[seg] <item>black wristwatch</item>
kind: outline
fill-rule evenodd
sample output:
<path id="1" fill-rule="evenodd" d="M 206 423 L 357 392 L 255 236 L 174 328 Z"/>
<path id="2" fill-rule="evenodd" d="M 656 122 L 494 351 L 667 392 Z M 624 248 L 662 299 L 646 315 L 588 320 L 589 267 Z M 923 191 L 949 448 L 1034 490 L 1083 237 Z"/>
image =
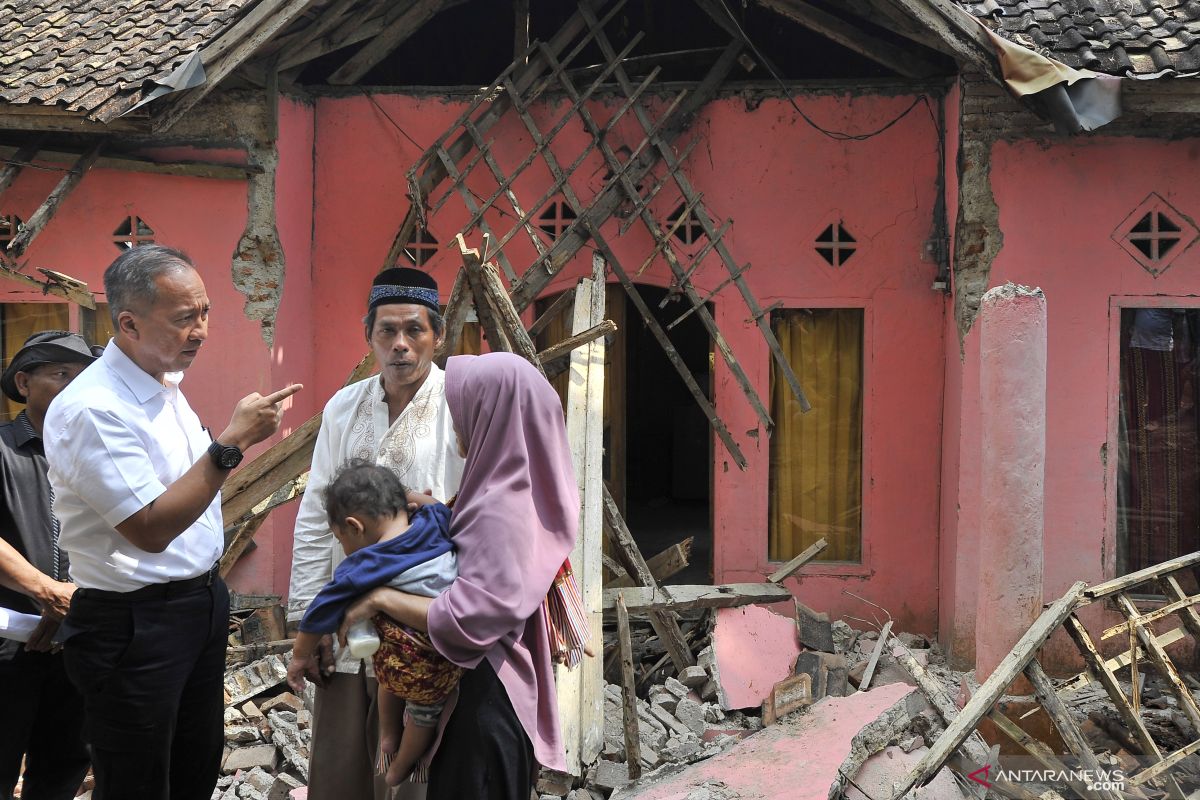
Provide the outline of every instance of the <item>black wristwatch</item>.
<path id="1" fill-rule="evenodd" d="M 210 445 L 207 451 L 214 463 L 219 469 L 228 470 L 235 468 L 239 465 L 243 458 L 243 453 L 239 447 L 231 445 L 224 445 L 217 441 L 213 441 Z"/>

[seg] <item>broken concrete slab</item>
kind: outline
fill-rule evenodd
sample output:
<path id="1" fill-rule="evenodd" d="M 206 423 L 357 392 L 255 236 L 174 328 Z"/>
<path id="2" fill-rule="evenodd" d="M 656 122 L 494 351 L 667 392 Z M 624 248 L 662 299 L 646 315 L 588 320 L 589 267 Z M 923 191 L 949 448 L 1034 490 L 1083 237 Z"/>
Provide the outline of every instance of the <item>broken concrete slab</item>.
<path id="1" fill-rule="evenodd" d="M 847 800 L 868 800 L 888 796 L 894 783 L 904 777 L 928 750 L 925 746 L 916 747 L 910 753 L 898 746 L 890 746 L 870 757 L 856 775 L 852 776 L 854 783 L 848 787 L 844 795 Z M 949 769 L 943 769 L 925 786 L 916 788 L 908 795 L 908 800 L 962 800 L 967 796 L 959 788 Z"/>
<path id="2" fill-rule="evenodd" d="M 277 764 L 278 755 L 274 744 L 261 744 L 232 749 L 226 757 L 222 765 L 222 772 L 227 774 L 242 770 L 250 770 L 257 767 L 270 771 L 274 770 Z"/>
<path id="3" fill-rule="evenodd" d="M 743 708 L 758 708 L 776 683 L 792 674 L 792 667 L 800 650 L 796 640 L 795 621 L 757 606 L 746 607 L 718 610 L 712 635 L 715 670 L 709 668 L 708 673 L 717 685 L 717 700 L 723 710 Z"/>
<path id="4" fill-rule="evenodd" d="M 831 620 L 828 614 L 816 611 L 797 601 L 795 603 L 797 636 L 800 644 L 808 649 L 831 653 L 836 652 Z"/>
<path id="5" fill-rule="evenodd" d="M 791 800 L 827 800 L 838 769 L 850 752 L 852 739 L 862 728 L 905 697 L 913 689 L 896 683 L 843 698 L 830 698 L 812 707 L 807 713 L 786 718 L 778 724 L 745 738 L 720 754 L 657 780 L 652 777 L 621 792 L 621 800 L 680 800 L 716 783 L 729 792 L 728 797 L 765 798 L 787 798 Z"/>

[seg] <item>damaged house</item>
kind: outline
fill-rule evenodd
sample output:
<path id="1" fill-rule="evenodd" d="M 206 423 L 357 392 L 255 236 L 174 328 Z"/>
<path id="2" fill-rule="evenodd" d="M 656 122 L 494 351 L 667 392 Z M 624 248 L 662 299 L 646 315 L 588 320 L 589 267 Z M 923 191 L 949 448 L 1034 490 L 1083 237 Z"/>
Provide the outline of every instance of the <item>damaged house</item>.
<path id="1" fill-rule="evenodd" d="M 154 0 L 133 4 L 0 0 L 0 346 L 7 358 L 35 328 L 72 328 L 101 343 L 110 333 L 100 274 L 119 249 L 154 240 L 185 249 L 201 267 L 216 315 L 206 351 L 189 373 L 189 398 L 211 425 L 247 390 L 304 382 L 288 418 L 297 434 L 232 480 L 230 583 L 243 592 L 286 594 L 294 504 L 318 411 L 361 362 L 363 292 L 376 271 L 399 263 L 430 271 L 449 300 L 465 261 L 457 236 L 496 272 L 539 352 L 572 335 L 579 280 L 594 276 L 606 285 L 593 300 L 616 328 L 605 336 L 599 466 L 606 495 L 592 520 L 624 525 L 646 557 L 687 542 L 674 583 L 759 584 L 823 539 L 826 546 L 780 582 L 799 601 L 836 619 L 865 613 L 864 599 L 889 611 L 896 629 L 938 641 L 954 667 L 991 672 L 1043 608 L 1079 580 L 1097 584 L 1200 549 L 1200 228 L 1200 191 L 1189 170 L 1200 155 L 1200 4 L 1178 0 L 693 0 L 554 2 L 547 0 Z M 457 316 L 455 352 L 498 346 L 478 302 Z M 1055 633 L 1040 660 L 1052 672 L 1078 670 L 1081 660 L 1067 635 Z M 1097 631 L 1126 619 L 1115 607 L 1096 602 L 1080 618 Z M 629 568 L 619 557 L 605 571 L 610 582 Z"/>

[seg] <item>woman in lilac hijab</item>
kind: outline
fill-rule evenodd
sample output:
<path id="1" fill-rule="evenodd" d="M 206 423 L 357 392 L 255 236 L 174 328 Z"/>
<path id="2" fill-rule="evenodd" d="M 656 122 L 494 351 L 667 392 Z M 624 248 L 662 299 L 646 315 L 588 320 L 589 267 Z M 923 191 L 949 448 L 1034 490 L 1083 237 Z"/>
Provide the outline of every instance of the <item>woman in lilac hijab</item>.
<path id="1" fill-rule="evenodd" d="M 541 607 L 557 573 L 575 543 L 580 503 L 559 398 L 545 378 L 528 362 L 509 353 L 451 357 L 446 368 L 446 398 L 466 461 L 449 531 L 458 552 L 459 575 L 447 591 L 433 599 L 384 588 L 374 590 L 349 609 L 342 627 L 381 612 L 407 625 L 428 631 L 435 648 L 452 662 L 467 669 L 432 761 L 428 800 L 459 799 L 528 800 L 538 765 L 565 770 L 548 630 Z"/>

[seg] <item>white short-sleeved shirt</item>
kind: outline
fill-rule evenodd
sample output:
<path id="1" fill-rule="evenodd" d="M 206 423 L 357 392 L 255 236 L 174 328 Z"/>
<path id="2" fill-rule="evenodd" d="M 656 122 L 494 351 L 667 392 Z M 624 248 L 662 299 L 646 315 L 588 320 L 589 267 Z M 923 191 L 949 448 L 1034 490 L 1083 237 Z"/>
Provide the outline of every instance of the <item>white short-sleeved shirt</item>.
<path id="1" fill-rule="evenodd" d="M 288 602 L 288 620 L 300 620 L 310 601 L 329 580 L 345 555 L 330 529 L 323 502 L 322 493 L 340 466 L 349 459 L 363 459 L 390 466 L 407 487 L 416 491 L 430 490 L 435 498 L 445 502 L 457 493 L 464 464 L 445 397 L 445 374 L 437 365 L 431 365 L 429 375 L 403 412 L 389 426 L 389 413 L 380 377 L 376 375 L 342 388 L 327 402 L 315 446 L 308 482 L 301 502 L 294 533 L 292 569 Z M 358 673 L 362 661 L 351 657 L 348 650 L 338 655 L 337 671 Z"/>
<path id="2" fill-rule="evenodd" d="M 120 592 L 132 591 L 147 585 L 191 578 L 205 573 L 221 555 L 224 540 L 219 492 L 198 520 L 174 539 L 161 554 L 140 550 L 116 531 L 116 526 L 160 496 L 204 455 L 211 440 L 178 387 L 184 373 L 166 373 L 162 384 L 138 366 L 111 340 L 101 358 L 84 370 L 51 404 L 44 425 L 44 440 L 54 498 L 53 509 L 61 524 L 60 546 L 70 555 L 70 579 L 80 587 Z"/>

